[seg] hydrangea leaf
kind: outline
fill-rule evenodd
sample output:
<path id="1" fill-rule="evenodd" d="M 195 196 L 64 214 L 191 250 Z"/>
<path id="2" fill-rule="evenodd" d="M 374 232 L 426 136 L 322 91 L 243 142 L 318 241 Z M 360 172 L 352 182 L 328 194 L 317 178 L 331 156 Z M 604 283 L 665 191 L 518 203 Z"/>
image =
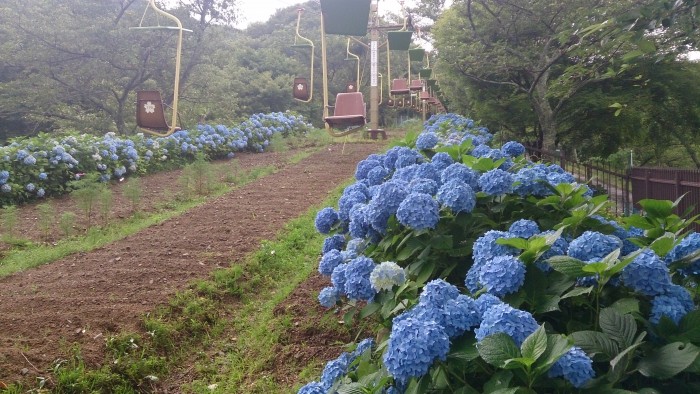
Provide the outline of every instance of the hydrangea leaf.
<path id="1" fill-rule="evenodd" d="M 573 289 L 560 297 L 563 299 L 574 297 L 581 295 L 588 294 L 592 291 L 594 287 L 590 286 L 591 287 L 577 287 Z"/>
<path id="2" fill-rule="evenodd" d="M 366 392 L 366 388 L 365 385 L 357 382 L 351 382 L 353 383 L 345 384 L 337 388 L 337 393 L 340 394 L 362 394 Z"/>
<path id="3" fill-rule="evenodd" d="M 634 298 L 621 298 L 614 302 L 609 308 L 613 309 L 617 311 L 621 314 L 637 313 L 640 311 L 639 304 L 639 300 Z"/>
<path id="4" fill-rule="evenodd" d="M 524 356 L 522 357 L 531 359 L 533 363 L 546 351 L 547 345 L 547 336 L 543 326 L 540 326 L 537 330 L 526 338 L 521 346 L 521 354 Z"/>
<path id="5" fill-rule="evenodd" d="M 452 343 L 451 350 L 448 355 L 448 359 L 459 360 L 465 362 L 469 362 L 479 357 L 479 353 L 476 346 L 476 342 L 475 337 L 463 336 Z"/>
<path id="6" fill-rule="evenodd" d="M 674 204 L 669 200 L 642 199 L 638 203 L 646 214 L 647 217 L 659 220 L 663 222 L 669 216 L 673 215 L 673 210 Z"/>
<path id="7" fill-rule="evenodd" d="M 404 394 L 423 394 L 427 393 L 431 383 L 431 379 L 429 374 L 424 376 L 417 380 L 415 378 L 411 379 L 410 383 L 407 388 Z"/>
<path id="8" fill-rule="evenodd" d="M 369 303 L 361 310 L 359 315 L 360 319 L 363 319 L 367 317 L 372 315 L 381 309 L 382 305 L 378 303 L 372 302 L 370 303 Z"/>
<path id="9" fill-rule="evenodd" d="M 555 256 L 545 261 L 553 268 L 553 269 L 564 274 L 574 278 L 578 277 L 591 276 L 593 275 L 582 270 L 584 266 L 585 268 L 586 263 L 580 260 L 571 257 L 565 256 Z"/>
<path id="10" fill-rule="evenodd" d="M 669 379 L 684 370 L 693 363 L 700 353 L 700 348 L 690 343 L 675 342 L 659 348 L 654 349 L 642 359 L 639 362 L 637 366 L 639 372 L 648 377 L 652 377 L 660 379 Z"/>
<path id="11" fill-rule="evenodd" d="M 482 359 L 492 365 L 501 368 L 505 367 L 508 360 L 522 357 L 521 356 L 520 350 L 510 336 L 504 333 L 496 333 L 483 338 L 477 345 L 478 352 Z"/>
<path id="12" fill-rule="evenodd" d="M 667 231 L 662 237 L 658 238 L 652 242 L 648 247 L 653 250 L 658 256 L 664 256 L 673 249 L 676 239 L 675 235 Z"/>
<path id="13" fill-rule="evenodd" d="M 629 347 L 634 341 L 635 336 L 637 332 L 637 326 L 634 317 L 630 314 L 622 314 L 612 308 L 605 308 L 601 310 L 599 317 L 599 323 L 601 330 L 611 338 L 623 349 Z"/>
<path id="14" fill-rule="evenodd" d="M 513 377 L 513 372 L 506 370 L 502 370 L 494 373 L 488 381 L 484 385 L 484 393 L 493 393 L 499 390 L 508 389 L 513 389 L 509 387 L 511 381 Z"/>
<path id="15" fill-rule="evenodd" d="M 596 262 L 598 263 L 593 263 L 587 264 L 581 268 L 582 271 L 586 273 L 595 274 L 600 274 L 604 272 L 608 267 L 608 265 L 604 262 Z"/>
<path id="16" fill-rule="evenodd" d="M 509 246 L 522 250 L 524 250 L 528 249 L 528 240 L 521 238 L 500 238 L 496 240 L 497 244 Z"/>
<path id="17" fill-rule="evenodd" d="M 700 343 L 700 313 L 699 309 L 694 311 L 690 312 L 682 318 L 679 327 L 678 332 L 670 337 L 673 341 Z"/>
<path id="18" fill-rule="evenodd" d="M 563 335 L 555 334 L 547 335 L 547 348 L 543 355 L 539 358 L 535 364 L 535 371 L 539 374 L 544 373 L 572 347 L 573 341 L 569 338 Z"/>
<path id="19" fill-rule="evenodd" d="M 575 345 L 581 348 L 586 353 L 591 356 L 600 355 L 602 360 L 609 360 L 615 357 L 619 352 L 619 346 L 610 337 L 603 333 L 595 331 L 578 331 L 571 334 Z"/>

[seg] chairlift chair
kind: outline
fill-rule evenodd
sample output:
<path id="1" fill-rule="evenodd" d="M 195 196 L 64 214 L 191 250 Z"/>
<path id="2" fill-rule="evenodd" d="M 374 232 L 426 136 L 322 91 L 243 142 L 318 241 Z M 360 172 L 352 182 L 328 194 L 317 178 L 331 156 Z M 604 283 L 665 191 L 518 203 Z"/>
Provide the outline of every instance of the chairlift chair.
<path id="1" fill-rule="evenodd" d="M 307 103 L 311 101 L 313 96 L 313 78 L 314 54 L 315 48 L 313 43 L 314 42 L 300 34 L 300 26 L 301 16 L 305 8 L 299 8 L 297 11 L 297 21 L 295 37 L 293 48 L 299 48 L 309 50 L 310 64 L 310 73 L 309 77 L 295 77 L 293 83 L 293 95 L 294 99 Z"/>
<path id="2" fill-rule="evenodd" d="M 148 4 L 141 19 L 139 26 L 129 28 L 135 30 L 174 30 L 178 32 L 178 37 L 176 49 L 175 70 L 172 109 L 172 119 L 170 124 L 166 122 L 163 101 L 159 91 L 137 91 L 136 119 L 138 128 L 147 133 L 163 137 L 168 136 L 181 128 L 177 126 L 178 114 L 179 80 L 183 35 L 183 31 L 192 32 L 192 30 L 184 29 L 179 19 L 173 15 L 159 9 L 156 5 L 154 0 L 148 0 Z M 155 12 L 156 17 L 161 15 L 175 22 L 176 26 L 145 26 L 143 25 L 146 14 L 149 8 Z"/>

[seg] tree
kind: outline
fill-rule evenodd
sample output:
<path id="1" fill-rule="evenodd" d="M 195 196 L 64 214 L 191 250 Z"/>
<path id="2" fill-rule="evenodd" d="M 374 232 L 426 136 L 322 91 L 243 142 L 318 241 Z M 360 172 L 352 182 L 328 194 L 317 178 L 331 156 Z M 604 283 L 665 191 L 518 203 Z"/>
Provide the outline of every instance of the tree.
<path id="1" fill-rule="evenodd" d="M 631 5 L 632 1 L 580 0 L 567 0 L 554 2 L 542 0 L 521 1 L 483 0 L 463 0 L 455 2 L 449 11 L 444 13 L 435 26 L 436 47 L 439 53 L 441 70 L 461 86 L 468 80 L 499 87 L 510 87 L 526 96 L 537 118 L 542 134 L 540 145 L 552 150 L 556 147 L 558 135 L 558 115 L 568 100 L 589 84 L 614 76 L 616 72 L 618 59 L 630 50 L 631 43 L 613 35 L 613 31 L 596 27 L 605 23 Z"/>

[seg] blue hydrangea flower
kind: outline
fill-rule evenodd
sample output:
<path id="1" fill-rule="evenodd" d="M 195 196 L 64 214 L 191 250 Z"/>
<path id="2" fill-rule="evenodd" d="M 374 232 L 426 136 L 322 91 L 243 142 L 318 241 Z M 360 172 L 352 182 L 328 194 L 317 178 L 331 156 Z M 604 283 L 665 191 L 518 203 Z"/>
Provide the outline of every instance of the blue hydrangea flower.
<path id="1" fill-rule="evenodd" d="M 467 184 L 458 180 L 450 180 L 442 185 L 439 189 L 436 196 L 439 203 L 456 213 L 463 212 L 471 212 L 476 205 L 476 195 L 471 187 Z"/>
<path id="2" fill-rule="evenodd" d="M 438 144 L 439 138 L 437 134 L 433 132 L 427 132 L 423 131 L 418 137 L 416 141 L 416 148 L 421 150 L 425 150 L 434 148 Z"/>
<path id="3" fill-rule="evenodd" d="M 432 157 L 431 162 L 436 170 L 442 171 L 455 162 L 448 153 L 444 152 L 438 152 Z"/>
<path id="4" fill-rule="evenodd" d="M 394 165 L 396 169 L 402 168 L 411 165 L 419 163 L 422 161 L 423 157 L 418 151 L 411 149 L 406 148 L 399 151 L 398 156 Z"/>
<path id="5" fill-rule="evenodd" d="M 357 204 L 366 203 L 368 199 L 365 194 L 358 190 L 353 190 L 349 192 L 343 193 L 339 199 L 338 204 L 338 215 L 341 220 L 345 221 L 349 220 L 349 214 L 351 209 Z"/>
<path id="6" fill-rule="evenodd" d="M 484 263 L 479 273 L 479 282 L 486 288 L 489 293 L 499 297 L 518 291 L 524 282 L 526 270 L 525 266 L 518 258 L 511 256 L 498 256 Z"/>
<path id="7" fill-rule="evenodd" d="M 367 204 L 357 204 L 350 210 L 349 217 L 350 221 L 348 229 L 352 237 L 357 238 L 363 238 L 367 236 L 370 229 L 370 224 L 366 216 Z"/>
<path id="8" fill-rule="evenodd" d="M 338 213 L 331 207 L 326 207 L 317 213 L 315 220 L 315 226 L 318 232 L 324 234 L 328 234 L 339 219 Z"/>
<path id="9" fill-rule="evenodd" d="M 669 269 L 653 251 L 649 249 L 645 249 L 628 265 L 624 268 L 621 275 L 623 283 L 637 292 L 652 297 L 665 293 L 672 284 Z"/>
<path id="10" fill-rule="evenodd" d="M 441 177 L 441 181 L 443 184 L 447 183 L 451 181 L 460 181 L 465 183 L 472 188 L 478 188 L 478 174 L 470 168 L 465 165 L 461 163 L 453 163 L 442 171 Z"/>
<path id="11" fill-rule="evenodd" d="M 692 232 L 680 241 L 665 257 L 665 263 L 670 264 L 700 250 L 700 233 Z M 690 273 L 695 275 L 700 274 L 700 261 L 696 261 L 686 268 L 679 271 L 686 274 Z"/>
<path id="12" fill-rule="evenodd" d="M 419 302 L 426 305 L 441 306 L 445 304 L 449 300 L 456 299 L 460 294 L 459 290 L 457 287 L 442 279 L 435 279 L 427 283 L 424 287 L 419 297 Z"/>
<path id="13" fill-rule="evenodd" d="M 499 245 L 496 241 L 501 238 L 514 238 L 515 236 L 508 232 L 494 230 L 490 230 L 476 240 L 473 245 L 473 252 L 472 256 L 475 263 L 481 265 L 491 260 L 497 256 L 514 256 L 518 254 L 519 250 L 513 247 L 505 245 Z"/>
<path id="14" fill-rule="evenodd" d="M 421 178 L 430 179 L 436 182 L 441 182 L 441 171 L 436 168 L 432 163 L 423 163 L 415 165 L 415 170 L 413 178 Z"/>
<path id="15" fill-rule="evenodd" d="M 504 304 L 501 299 L 493 295 L 488 293 L 484 293 L 477 298 L 474 305 L 477 313 L 479 317 L 480 322 L 483 318 L 484 313 L 492 307 L 492 306 L 497 305 Z"/>
<path id="16" fill-rule="evenodd" d="M 672 320 L 675 324 L 679 324 L 680 320 L 688 313 L 694 309 L 694 304 L 690 294 L 684 287 L 677 285 L 672 285 L 667 289 L 666 293 L 655 297 L 652 301 L 652 306 L 649 321 L 654 324 L 658 324 L 662 316 L 665 316 Z"/>
<path id="17" fill-rule="evenodd" d="M 535 263 L 538 268 L 544 272 L 549 272 L 552 268 L 544 261 L 550 258 L 556 256 L 561 256 L 566 255 L 569 245 L 566 239 L 562 237 L 558 237 L 550 247 L 547 251 L 545 251 Z M 552 230 L 548 230 L 540 234 L 540 235 L 544 236 L 556 233 Z"/>
<path id="18" fill-rule="evenodd" d="M 409 182 L 416 178 L 416 174 L 419 167 L 418 163 L 397 169 L 392 175 L 392 179 L 407 182 Z"/>
<path id="19" fill-rule="evenodd" d="M 448 300 L 443 307 L 444 320 L 443 324 L 446 334 L 451 338 L 457 337 L 470 330 L 481 322 L 481 315 L 478 311 L 476 303 L 473 299 L 461 293 L 457 298 Z"/>
<path id="20" fill-rule="evenodd" d="M 427 194 L 432 196 L 436 194 L 438 190 L 438 186 L 437 182 L 431 179 L 421 178 L 416 178 L 411 180 L 408 187 L 410 193 L 422 193 Z"/>
<path id="21" fill-rule="evenodd" d="M 378 185 L 382 183 L 389 174 L 389 171 L 382 166 L 378 166 L 371 169 L 367 174 L 366 180 L 370 186 L 373 185 Z"/>
<path id="22" fill-rule="evenodd" d="M 321 378 L 321 383 L 327 390 L 331 388 L 335 382 L 337 380 L 343 376 L 348 372 L 348 366 L 351 361 L 349 354 L 344 352 L 337 359 L 329 361 L 324 368 Z"/>
<path id="23" fill-rule="evenodd" d="M 568 256 L 584 261 L 599 261 L 612 252 L 622 246 L 621 240 L 613 235 L 606 235 L 599 232 L 591 231 L 586 231 L 580 236 L 569 243 Z"/>
<path id="24" fill-rule="evenodd" d="M 327 394 L 327 390 L 321 383 L 317 382 L 311 382 L 301 387 L 297 393 L 298 394 Z"/>
<path id="25" fill-rule="evenodd" d="M 483 314 L 481 323 L 475 332 L 477 341 L 481 341 L 484 338 L 490 335 L 501 332 L 510 336 L 518 346 L 530 335 L 538 329 L 538 324 L 529 312 L 515 309 L 506 304 L 497 304 L 492 306 Z"/>
<path id="26" fill-rule="evenodd" d="M 336 305 L 339 300 L 340 296 L 340 292 L 334 287 L 326 287 L 322 289 L 318 296 L 318 300 L 321 305 L 326 308 L 330 308 Z"/>
<path id="27" fill-rule="evenodd" d="M 343 263 L 343 258 L 340 251 L 336 249 L 332 249 L 325 253 L 324 253 L 319 263 L 318 271 L 323 275 L 330 276 L 335 268 L 339 265 Z"/>
<path id="28" fill-rule="evenodd" d="M 370 276 L 376 265 L 372 259 L 364 256 L 360 256 L 348 262 L 345 271 L 345 293 L 350 299 L 359 300 L 369 300 L 373 298 L 375 293 L 370 281 Z"/>
<path id="29" fill-rule="evenodd" d="M 509 141 L 504 144 L 501 148 L 501 152 L 505 155 L 512 157 L 516 157 L 521 155 L 525 153 L 525 147 L 521 143 L 513 141 Z"/>
<path id="30" fill-rule="evenodd" d="M 535 221 L 527 219 L 521 219 L 511 224 L 508 231 L 510 233 L 517 237 L 522 238 L 528 239 L 531 237 L 540 233 L 540 230 L 538 225 Z"/>
<path id="31" fill-rule="evenodd" d="M 29 192 L 33 192 L 36 188 L 36 187 L 33 183 L 29 183 L 25 185 L 25 190 Z"/>
<path id="32" fill-rule="evenodd" d="M 30 155 L 23 159 L 23 164 L 27 165 L 28 166 L 32 166 L 36 164 L 36 159 L 34 156 Z"/>
<path id="33" fill-rule="evenodd" d="M 354 238 L 347 242 L 346 249 L 347 252 L 351 252 L 357 255 L 361 253 L 366 249 L 367 245 L 365 241 L 363 239 L 359 238 Z"/>
<path id="34" fill-rule="evenodd" d="M 399 152 L 403 149 L 408 149 L 404 147 L 396 146 L 391 148 L 385 153 L 383 163 L 384 167 L 390 170 L 396 169 L 395 164 L 398 158 Z"/>
<path id="35" fill-rule="evenodd" d="M 48 179 L 48 175 L 44 172 L 40 172 L 42 173 L 39 173 L 38 178 L 43 181 Z"/>
<path id="36" fill-rule="evenodd" d="M 354 351 L 352 352 L 351 357 L 354 359 L 360 356 L 367 351 L 372 349 L 373 348 L 375 344 L 374 339 L 370 338 L 366 338 L 359 342 L 358 344 Z"/>
<path id="37" fill-rule="evenodd" d="M 378 186 L 372 200 L 369 203 L 366 209 L 366 217 L 373 228 L 380 233 L 385 233 L 387 222 L 390 216 L 396 213 L 402 201 L 404 200 L 408 193 L 404 184 L 393 180 Z"/>
<path id="38" fill-rule="evenodd" d="M 496 196 L 506 194 L 511 192 L 513 187 L 513 178 L 511 174 L 498 168 L 486 172 L 479 177 L 478 182 L 479 188 L 488 195 Z"/>
<path id="39" fill-rule="evenodd" d="M 490 153 L 492 149 L 487 145 L 483 144 L 476 144 L 475 142 L 476 147 L 472 150 L 470 154 L 473 156 L 478 158 L 483 157 Z M 471 140 L 476 141 L 476 137 Z"/>
<path id="40" fill-rule="evenodd" d="M 36 193 L 37 197 L 41 198 L 45 196 L 45 190 L 43 188 L 39 188 Z"/>
<path id="41" fill-rule="evenodd" d="M 552 378 L 558 377 L 562 377 L 569 382 L 576 388 L 581 388 L 592 379 L 596 376 L 592 366 L 592 360 L 581 348 L 574 346 L 550 367 L 547 375 Z"/>
<path id="42" fill-rule="evenodd" d="M 397 322 L 393 325 L 388 344 L 383 360 L 388 371 L 398 382 L 406 382 L 411 378 L 425 375 L 435 360 L 445 360 L 450 346 L 449 339 L 442 326 L 433 321 L 425 321 L 414 318 L 408 318 Z"/>
<path id="43" fill-rule="evenodd" d="M 358 182 L 348 186 L 344 189 L 343 194 L 344 195 L 354 192 L 359 192 L 363 194 L 368 200 L 371 196 L 368 188 L 364 183 Z"/>
<path id="44" fill-rule="evenodd" d="M 406 280 L 406 277 L 404 269 L 394 262 L 388 261 L 381 263 L 375 267 L 370 275 L 370 282 L 373 289 L 377 292 L 384 290 L 390 290 L 395 286 L 400 286 L 404 284 Z"/>
<path id="45" fill-rule="evenodd" d="M 403 225 L 413 230 L 434 229 L 439 220 L 439 206 L 433 197 L 427 194 L 419 193 L 410 193 L 406 197 L 399 206 L 396 215 L 398 221 Z"/>
<path id="46" fill-rule="evenodd" d="M 482 286 L 479 281 L 479 277 L 480 273 L 483 263 L 479 264 L 478 265 L 475 261 L 469 269 L 466 275 L 465 280 L 465 285 L 470 293 L 474 294 L 480 290 Z"/>
<path id="47" fill-rule="evenodd" d="M 369 172 L 374 168 L 383 165 L 377 160 L 370 159 L 366 159 L 359 162 L 356 169 L 355 176 L 356 180 L 362 180 L 367 178 Z"/>
<path id="48" fill-rule="evenodd" d="M 547 196 L 553 193 L 551 191 L 546 185 L 547 181 L 547 175 L 543 167 L 536 166 L 531 167 L 524 167 L 517 172 L 514 177 L 514 192 L 519 195 L 525 197 L 531 195 L 539 197 Z"/>
<path id="49" fill-rule="evenodd" d="M 337 289 L 340 294 L 345 294 L 345 285 L 346 277 L 345 279 L 346 274 L 347 264 L 345 263 L 337 266 L 333 271 L 331 275 L 331 282 L 333 287 Z"/>
<path id="50" fill-rule="evenodd" d="M 333 249 L 342 250 L 345 245 L 345 236 L 338 234 L 331 236 L 326 238 L 323 243 L 322 250 L 324 254 Z"/>

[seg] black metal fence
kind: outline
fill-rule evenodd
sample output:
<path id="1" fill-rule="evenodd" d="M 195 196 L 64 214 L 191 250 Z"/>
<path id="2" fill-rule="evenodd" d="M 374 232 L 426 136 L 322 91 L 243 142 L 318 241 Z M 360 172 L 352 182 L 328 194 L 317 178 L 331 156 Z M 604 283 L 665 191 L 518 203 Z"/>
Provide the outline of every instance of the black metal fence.
<path id="1" fill-rule="evenodd" d="M 613 203 L 612 209 L 619 215 L 628 215 L 639 208 L 638 202 L 643 199 L 669 200 L 674 201 L 681 197 L 677 211 L 678 215 L 688 211 L 690 216 L 700 214 L 700 169 L 638 167 L 620 169 L 607 162 L 579 162 L 568 158 L 562 153 L 533 148 L 528 148 L 528 154 L 533 161 L 544 161 L 557 164 L 574 175 L 581 182 L 585 182 L 591 187 L 608 195 Z M 700 231 L 700 225 L 693 226 L 696 231 Z"/>

